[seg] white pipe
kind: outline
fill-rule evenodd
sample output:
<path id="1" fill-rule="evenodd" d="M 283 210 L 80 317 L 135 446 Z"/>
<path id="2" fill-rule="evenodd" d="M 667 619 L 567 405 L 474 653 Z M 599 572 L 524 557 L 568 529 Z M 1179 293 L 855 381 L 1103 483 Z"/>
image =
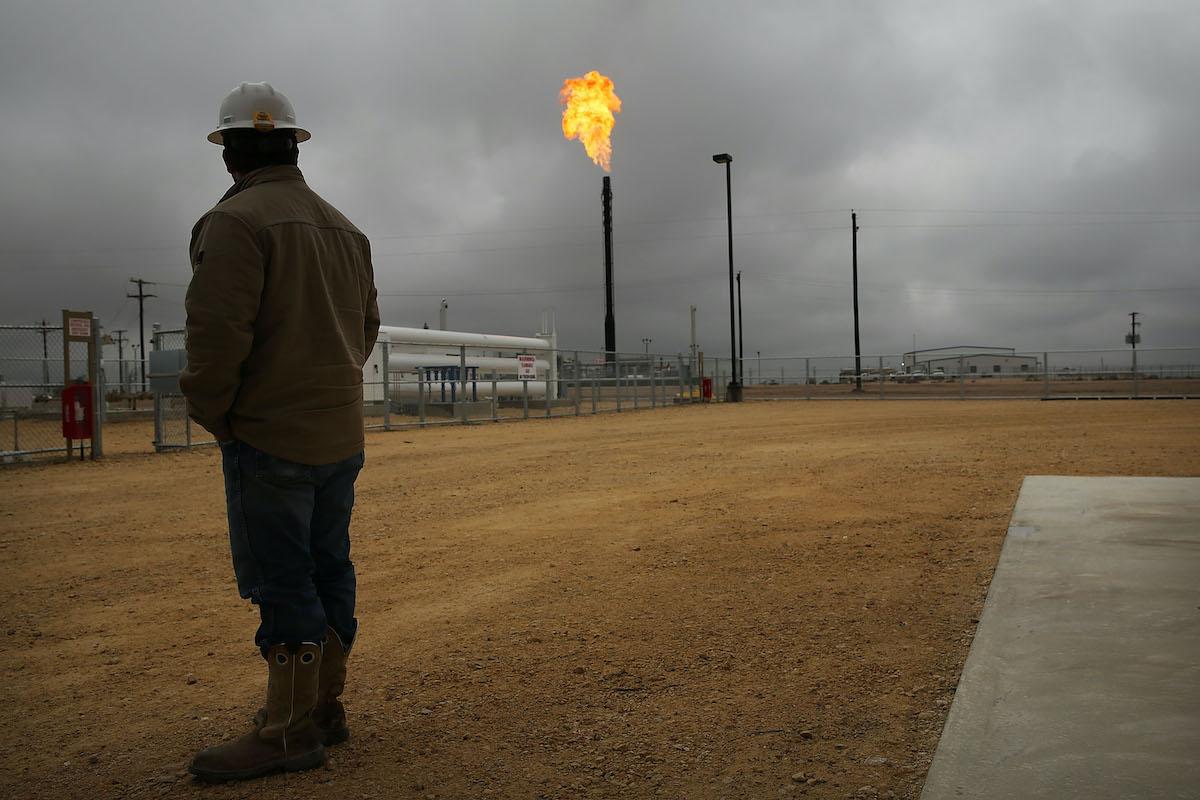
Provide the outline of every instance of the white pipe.
<path id="1" fill-rule="evenodd" d="M 391 351 L 388 358 L 389 372 L 412 371 L 424 367 L 459 367 L 459 353 L 419 353 Z M 519 364 L 518 358 L 511 358 L 474 356 L 468 354 L 466 358 L 467 366 L 487 370 L 517 375 Z M 548 369 L 550 363 L 543 359 L 535 359 L 535 367 L 540 371 Z"/>
<path id="2" fill-rule="evenodd" d="M 387 341 L 400 345 L 412 344 L 422 346 L 465 346 L 492 350 L 523 351 L 531 350 L 545 351 L 554 349 L 552 344 L 539 338 L 424 329 L 392 326 L 381 326 L 379 334 L 381 340 Z"/>
<path id="3" fill-rule="evenodd" d="M 419 386 L 415 379 L 402 382 L 394 381 L 389 384 L 389 391 L 393 398 L 414 398 L 419 396 Z M 496 393 L 498 397 L 520 398 L 523 392 L 521 380 L 501 380 L 496 382 Z M 424 382 L 427 403 L 440 401 L 442 381 L 430 380 Z M 529 398 L 542 399 L 545 395 L 545 381 L 528 381 Z M 478 398 L 490 398 L 492 394 L 492 381 L 481 379 L 474 383 Z M 451 384 L 455 387 L 456 400 L 460 400 L 460 381 L 445 380 L 447 399 L 449 399 Z M 467 380 L 468 397 L 471 393 L 472 382 Z"/>

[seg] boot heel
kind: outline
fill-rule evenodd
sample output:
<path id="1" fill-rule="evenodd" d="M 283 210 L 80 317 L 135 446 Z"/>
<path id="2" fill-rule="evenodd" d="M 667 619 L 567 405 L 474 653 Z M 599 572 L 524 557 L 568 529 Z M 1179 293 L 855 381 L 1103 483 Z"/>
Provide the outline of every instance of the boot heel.
<path id="1" fill-rule="evenodd" d="M 320 737 L 322 744 L 328 747 L 346 742 L 350 737 L 350 733 L 347 727 L 343 726 L 338 728 L 320 730 Z"/>

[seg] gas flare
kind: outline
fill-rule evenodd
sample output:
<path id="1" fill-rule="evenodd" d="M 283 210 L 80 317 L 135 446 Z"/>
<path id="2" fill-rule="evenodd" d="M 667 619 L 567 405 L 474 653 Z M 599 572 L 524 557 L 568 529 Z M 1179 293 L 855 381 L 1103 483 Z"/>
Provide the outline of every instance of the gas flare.
<path id="1" fill-rule="evenodd" d="M 593 70 L 582 76 L 566 79 L 560 91 L 560 101 L 564 106 L 562 121 L 563 134 L 568 140 L 577 139 L 583 144 L 588 155 L 594 163 L 609 171 L 612 151 L 610 136 L 615 122 L 614 114 L 621 112 L 621 99 L 615 94 L 614 85 L 611 79 Z"/>

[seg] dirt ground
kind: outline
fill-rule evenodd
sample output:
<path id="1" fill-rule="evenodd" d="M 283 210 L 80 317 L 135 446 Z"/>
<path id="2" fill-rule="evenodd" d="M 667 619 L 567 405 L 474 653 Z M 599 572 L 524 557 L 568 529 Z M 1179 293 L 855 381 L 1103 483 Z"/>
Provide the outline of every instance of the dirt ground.
<path id="1" fill-rule="evenodd" d="M 193 783 L 183 770 L 194 750 L 243 731 L 262 697 L 265 669 L 251 642 L 257 615 L 236 594 L 230 563 L 216 451 L 146 455 L 147 423 L 109 426 L 104 461 L 0 469 L 0 796 L 30 798 L 599 798 L 917 797 L 947 712 L 1023 475 L 1200 475 L 1200 404 L 1189 402 L 898 401 L 889 403 L 771 403 L 685 407 L 638 414 L 370 434 L 353 530 L 362 626 L 346 695 L 353 739 L 331 750 L 325 769 L 215 788 Z"/>

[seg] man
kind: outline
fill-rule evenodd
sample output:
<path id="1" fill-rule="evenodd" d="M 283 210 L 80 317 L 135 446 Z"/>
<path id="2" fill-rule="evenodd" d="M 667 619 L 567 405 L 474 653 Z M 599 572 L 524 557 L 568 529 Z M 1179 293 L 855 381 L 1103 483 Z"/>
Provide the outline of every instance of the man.
<path id="1" fill-rule="evenodd" d="M 246 779 L 277 771 L 309 769 L 325 762 L 324 745 L 344 741 L 349 735 L 341 702 L 347 659 L 355 638 L 355 578 L 348 533 L 356 478 L 363 464 L 362 367 L 376 341 L 379 319 L 368 240 L 348 219 L 308 188 L 297 165 L 298 144 L 311 138 L 296 122 L 291 103 L 267 83 L 243 83 L 223 100 L 218 127 L 207 139 L 220 146 L 234 186 L 193 228 L 190 251 L 193 275 L 186 297 L 188 366 L 180 378 L 191 417 L 217 437 L 222 455 L 233 565 L 240 595 L 259 607 L 261 622 L 255 638 L 268 666 L 267 698 L 249 734 L 197 754 L 189 771 L 209 781 Z"/>

